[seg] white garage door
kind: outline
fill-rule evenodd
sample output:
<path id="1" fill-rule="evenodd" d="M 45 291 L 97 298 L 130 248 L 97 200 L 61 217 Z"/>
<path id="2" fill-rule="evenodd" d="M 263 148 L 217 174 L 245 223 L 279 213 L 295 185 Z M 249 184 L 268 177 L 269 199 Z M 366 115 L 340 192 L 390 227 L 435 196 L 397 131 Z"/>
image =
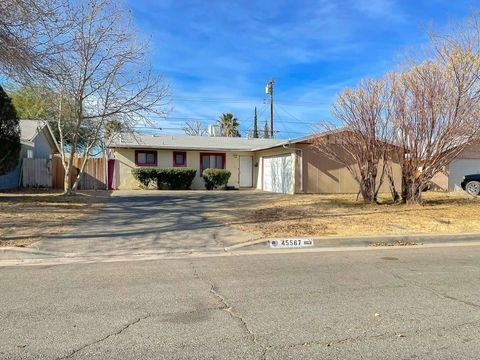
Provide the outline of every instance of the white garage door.
<path id="1" fill-rule="evenodd" d="M 461 160 L 455 160 L 451 162 L 449 166 L 448 189 L 450 191 L 462 191 L 461 184 L 460 186 L 462 180 L 465 175 L 474 174 L 480 173 L 480 159 L 476 159 L 468 160 L 463 159 Z"/>
<path id="2" fill-rule="evenodd" d="M 290 154 L 280 155 L 263 158 L 263 190 L 266 191 L 280 193 L 293 193 L 292 188 L 292 177 L 293 173 L 292 164 L 292 158 Z"/>

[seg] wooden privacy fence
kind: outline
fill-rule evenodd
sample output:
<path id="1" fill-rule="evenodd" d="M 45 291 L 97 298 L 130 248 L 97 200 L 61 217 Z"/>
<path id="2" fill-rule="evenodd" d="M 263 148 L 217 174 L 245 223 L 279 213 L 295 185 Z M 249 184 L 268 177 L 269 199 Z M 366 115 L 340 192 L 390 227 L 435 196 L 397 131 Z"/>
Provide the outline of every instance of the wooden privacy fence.
<path id="1" fill-rule="evenodd" d="M 88 190 L 103 190 L 107 188 L 106 170 L 107 158 L 91 158 L 88 159 L 80 182 L 79 189 Z M 64 189 L 64 170 L 61 157 L 58 155 L 54 155 L 52 162 L 52 187 L 56 189 Z M 79 171 L 83 161 L 83 158 L 77 157 L 73 159 L 73 169 L 71 182 L 72 186 L 78 176 Z"/>
<path id="2" fill-rule="evenodd" d="M 52 187 L 52 175 L 51 160 L 47 159 L 41 159 L 25 158 L 22 162 L 22 183 L 23 187 Z"/>

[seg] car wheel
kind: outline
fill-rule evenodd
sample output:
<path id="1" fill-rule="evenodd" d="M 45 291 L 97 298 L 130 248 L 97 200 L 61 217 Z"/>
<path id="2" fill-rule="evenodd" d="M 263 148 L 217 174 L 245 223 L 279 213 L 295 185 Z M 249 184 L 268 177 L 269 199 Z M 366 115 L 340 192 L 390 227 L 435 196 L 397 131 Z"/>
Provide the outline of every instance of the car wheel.
<path id="1" fill-rule="evenodd" d="M 476 181 L 471 181 L 467 183 L 466 188 L 465 188 L 467 193 L 470 195 L 475 196 L 479 195 L 480 191 L 480 182 Z"/>

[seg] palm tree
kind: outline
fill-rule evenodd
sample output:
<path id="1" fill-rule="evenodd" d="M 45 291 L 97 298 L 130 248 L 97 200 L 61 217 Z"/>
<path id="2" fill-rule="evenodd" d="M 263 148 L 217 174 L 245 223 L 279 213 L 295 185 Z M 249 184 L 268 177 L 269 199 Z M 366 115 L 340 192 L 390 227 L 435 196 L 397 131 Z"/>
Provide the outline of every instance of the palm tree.
<path id="1" fill-rule="evenodd" d="M 234 114 L 227 112 L 229 113 L 224 113 L 220 116 L 218 120 L 218 124 L 220 127 L 222 136 L 231 137 L 239 137 L 241 136 L 239 130 L 239 123 L 238 119 L 234 116 Z"/>

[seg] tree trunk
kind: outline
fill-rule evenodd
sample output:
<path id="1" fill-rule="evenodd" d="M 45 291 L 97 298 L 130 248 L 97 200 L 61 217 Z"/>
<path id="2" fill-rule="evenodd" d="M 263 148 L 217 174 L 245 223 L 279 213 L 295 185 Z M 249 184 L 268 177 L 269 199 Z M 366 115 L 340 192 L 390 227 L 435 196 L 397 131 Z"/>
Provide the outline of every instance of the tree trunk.
<path id="1" fill-rule="evenodd" d="M 402 180 L 402 202 L 406 204 L 422 204 L 422 192 L 414 180 L 407 176 L 404 176 Z"/>
<path id="2" fill-rule="evenodd" d="M 371 186 L 371 185 L 368 180 L 367 181 L 363 181 L 360 185 L 360 192 L 362 195 L 363 200 L 364 204 L 376 204 L 376 200 L 373 193 Z"/>
<path id="3" fill-rule="evenodd" d="M 422 192 L 420 191 L 416 191 L 416 192 L 412 194 L 412 195 L 406 202 L 406 204 L 411 205 L 423 205 L 422 194 Z"/>
<path id="4" fill-rule="evenodd" d="M 390 163 L 389 162 L 386 166 L 386 171 L 389 187 L 393 202 L 396 203 L 400 201 L 400 195 L 397 190 L 396 188 L 394 176 L 392 167 Z"/>
<path id="5" fill-rule="evenodd" d="M 71 186 L 72 173 L 73 169 L 73 159 L 69 158 L 66 165 L 64 168 L 65 175 L 64 176 L 64 194 L 67 195 L 72 195 L 75 193 L 74 192 Z"/>
<path id="6" fill-rule="evenodd" d="M 82 175 L 84 171 L 86 164 L 88 160 L 88 154 L 84 153 L 83 155 L 83 159 L 81 167 L 80 167 L 78 175 L 72 188 L 72 191 L 76 193 L 77 190 L 81 180 Z"/>

